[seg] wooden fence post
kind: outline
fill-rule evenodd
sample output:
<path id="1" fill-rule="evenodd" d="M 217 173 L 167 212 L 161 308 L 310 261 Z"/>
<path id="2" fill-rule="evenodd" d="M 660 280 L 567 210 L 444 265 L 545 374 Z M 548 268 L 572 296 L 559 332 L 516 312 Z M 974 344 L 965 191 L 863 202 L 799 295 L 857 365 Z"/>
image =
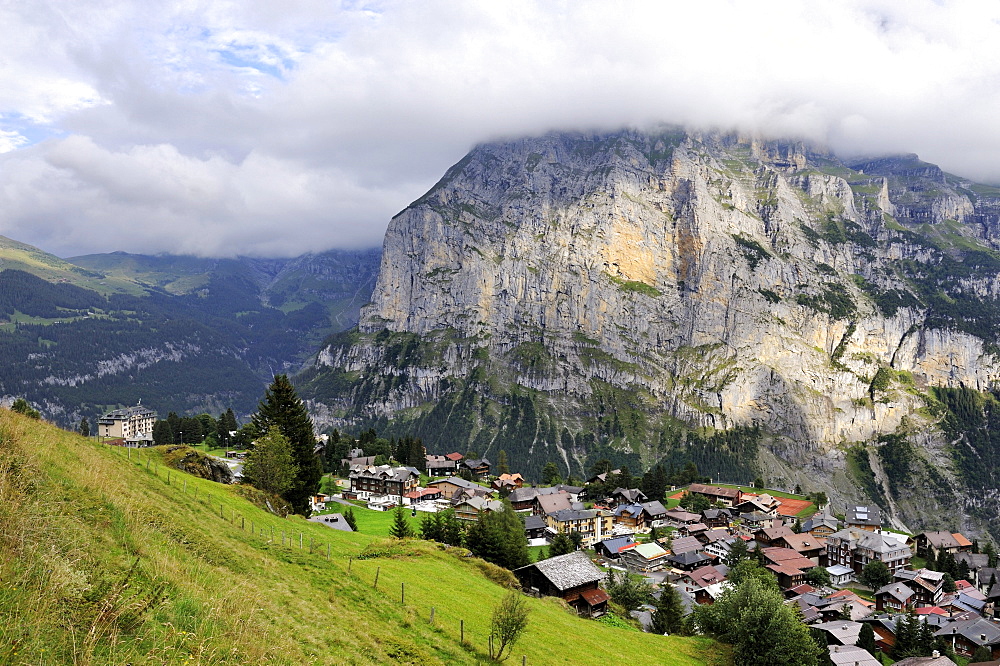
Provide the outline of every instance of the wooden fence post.
<path id="1" fill-rule="evenodd" d="M 464 619 L 460 619 L 460 644 L 464 644 Z"/>
<path id="2" fill-rule="evenodd" d="M 377 590 L 377 586 L 380 572 L 380 567 L 381 566 L 377 567 L 374 583 L 373 587 Z"/>
<path id="3" fill-rule="evenodd" d="M 405 582 L 401 582 L 401 605 L 405 605 Z"/>

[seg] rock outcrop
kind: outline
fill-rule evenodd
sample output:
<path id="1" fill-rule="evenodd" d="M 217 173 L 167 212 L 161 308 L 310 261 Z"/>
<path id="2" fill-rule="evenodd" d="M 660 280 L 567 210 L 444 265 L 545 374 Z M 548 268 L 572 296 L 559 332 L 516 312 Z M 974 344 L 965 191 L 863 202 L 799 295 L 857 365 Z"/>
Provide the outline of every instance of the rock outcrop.
<path id="1" fill-rule="evenodd" d="M 717 466 L 703 457 L 701 467 L 744 480 L 757 473 L 852 498 L 864 494 L 860 485 L 842 483 L 852 445 L 872 446 L 885 433 L 922 433 L 935 422 L 925 406 L 929 386 L 965 386 L 987 391 L 1000 375 L 992 308 L 998 295 L 1000 191 L 960 180 L 910 155 L 847 164 L 823 150 L 797 143 L 669 130 L 651 133 L 625 131 L 607 135 L 561 134 L 479 146 L 452 168 L 433 189 L 395 217 L 386 232 L 378 283 L 357 331 L 332 341 L 301 379 L 313 412 L 325 424 L 372 423 L 393 431 L 417 432 L 432 444 L 487 453 L 505 448 L 515 464 L 534 472 L 548 460 L 561 461 L 564 472 L 583 475 L 594 455 L 630 454 L 644 463 L 684 460 L 690 433 L 759 432 L 755 460 Z M 936 442 L 920 446 L 923 464 L 937 466 L 955 484 L 954 471 L 932 454 Z"/>

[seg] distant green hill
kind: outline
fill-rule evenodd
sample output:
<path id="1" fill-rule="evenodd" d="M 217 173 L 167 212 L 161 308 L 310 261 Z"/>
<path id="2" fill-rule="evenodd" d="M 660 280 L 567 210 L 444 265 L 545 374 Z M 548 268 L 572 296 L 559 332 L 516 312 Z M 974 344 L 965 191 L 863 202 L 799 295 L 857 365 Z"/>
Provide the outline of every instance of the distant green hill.
<path id="1" fill-rule="evenodd" d="M 120 276 L 109 276 L 99 271 L 85 268 L 61 259 L 32 246 L 0 235 L 0 270 L 13 269 L 26 271 L 51 282 L 66 283 L 94 290 L 105 295 L 113 293 L 128 293 L 137 295 L 145 292 L 144 288 L 131 279 Z"/>
<path id="2" fill-rule="evenodd" d="M 422 541 L 397 542 L 374 536 L 338 532 L 297 517 L 282 519 L 253 506 L 239 486 L 223 486 L 164 467 L 161 450 L 132 451 L 110 448 L 0 408 L 0 663 L 38 664 L 472 664 L 485 662 L 487 627 L 491 606 L 506 593 L 494 569 L 458 549 L 446 550 Z M 664 637 L 613 628 L 574 616 L 553 600 L 530 600 L 530 627 L 509 664 L 525 655 L 528 664 L 596 664 L 631 662 L 686 666 L 726 663 L 723 649 L 708 639 Z M 459 643 L 459 621 L 465 619 L 465 645 Z M 405 604 L 399 597 L 405 583 Z"/>

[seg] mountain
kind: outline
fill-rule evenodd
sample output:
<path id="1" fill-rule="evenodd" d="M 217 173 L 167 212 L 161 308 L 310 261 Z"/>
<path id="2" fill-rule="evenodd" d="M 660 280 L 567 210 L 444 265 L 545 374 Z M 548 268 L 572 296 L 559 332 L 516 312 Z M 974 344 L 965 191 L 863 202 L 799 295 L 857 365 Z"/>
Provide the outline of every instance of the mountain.
<path id="1" fill-rule="evenodd" d="M 274 373 L 297 371 L 326 335 L 355 324 L 361 306 L 369 300 L 379 260 L 378 250 L 328 252 L 289 259 L 209 259 L 117 253 L 77 257 L 66 262 L 27 245 L 5 241 L 4 270 L 0 272 L 0 396 L 22 396 L 39 406 L 45 416 L 67 426 L 86 416 L 92 420 L 108 408 L 136 403 L 139 399 L 165 416 L 170 410 L 181 413 L 220 412 L 231 406 L 240 415 L 252 411 Z"/>
<path id="2" fill-rule="evenodd" d="M 171 464 L 192 451 L 164 446 L 140 451 L 109 447 L 0 408 L 0 530 L 0 562 L 4 616 L 0 631 L 0 661 L 6 664 L 388 664 L 485 664 L 491 609 L 506 593 L 512 574 L 468 555 L 468 551 L 417 540 L 398 541 L 371 533 L 346 533 L 296 516 L 280 517 L 260 508 L 264 499 L 251 488 L 221 485 L 171 468 Z M 524 598 L 530 610 L 527 631 L 515 649 L 531 664 L 607 664 L 607 655 L 634 651 L 667 666 L 693 666 L 729 663 L 726 648 L 705 637 L 666 637 L 625 630 L 577 617 L 552 600 Z"/>
<path id="3" fill-rule="evenodd" d="M 997 483 L 978 471 L 1000 461 L 1000 445 L 989 433 L 1000 354 L 1000 190 L 951 175 L 910 155 L 850 161 L 801 142 L 667 128 L 656 132 L 623 131 L 609 134 L 555 134 L 478 146 L 451 169 L 430 191 L 392 219 L 386 234 L 378 283 L 357 329 L 332 337 L 298 382 L 317 419 L 331 426 L 376 427 L 383 433 L 419 435 L 433 452 L 471 449 L 491 457 L 505 449 L 514 467 L 536 478 L 547 460 L 579 478 L 601 457 L 637 470 L 658 463 L 678 467 L 690 461 L 718 481 L 745 482 L 762 475 L 773 485 L 827 491 L 837 503 L 874 499 L 897 526 L 998 527 Z"/>

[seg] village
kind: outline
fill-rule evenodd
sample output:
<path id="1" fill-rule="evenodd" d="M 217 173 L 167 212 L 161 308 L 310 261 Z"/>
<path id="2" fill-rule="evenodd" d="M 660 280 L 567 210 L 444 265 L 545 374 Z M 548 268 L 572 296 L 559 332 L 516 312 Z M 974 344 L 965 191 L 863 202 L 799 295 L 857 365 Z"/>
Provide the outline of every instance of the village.
<path id="1" fill-rule="evenodd" d="M 514 571 L 527 593 L 560 597 L 585 617 L 599 617 L 606 612 L 610 598 L 601 585 L 611 569 L 641 576 L 656 589 L 669 585 L 679 592 L 687 610 L 713 601 L 724 592 L 735 551 L 749 553 L 774 575 L 789 605 L 797 608 L 804 623 L 825 635 L 832 664 L 881 665 L 880 653 L 892 654 L 898 632 L 911 612 L 959 658 L 990 657 L 978 664 L 1000 664 L 1000 625 L 995 620 L 995 603 L 1000 597 L 996 556 L 991 544 L 981 553 L 977 543 L 958 533 L 939 531 L 908 535 L 884 527 L 878 506 L 847 506 L 840 515 L 803 497 L 764 489 L 698 483 L 668 489 L 664 498 L 648 498 L 639 488 L 608 487 L 618 469 L 591 478 L 583 485 L 530 486 L 517 472 L 492 475 L 489 459 L 466 459 L 462 454 L 426 455 L 425 472 L 409 466 L 377 465 L 358 448 L 341 462 L 347 472 L 340 494 L 315 496 L 313 509 L 322 513 L 330 502 L 353 502 L 379 512 L 402 506 L 412 514 L 452 510 L 458 519 L 469 522 L 503 508 L 502 499 L 523 516 L 525 535 L 530 546 L 548 546 L 559 532 L 574 536 L 580 550 L 540 560 Z M 895 662 L 901 664 L 955 664 L 947 656 L 937 654 Z M 874 650 L 857 646 L 865 624 L 873 630 Z M 646 627 L 651 623 L 651 606 L 631 613 Z M 351 529 L 336 517 L 331 527 Z M 877 574 L 884 577 L 875 588 L 870 585 Z"/>
<path id="2" fill-rule="evenodd" d="M 611 597 L 605 588 L 609 571 L 620 571 L 640 578 L 658 592 L 668 585 L 678 592 L 686 610 L 712 603 L 727 590 L 729 569 L 742 558 L 753 557 L 774 577 L 788 604 L 796 609 L 802 622 L 824 638 L 832 664 L 881 665 L 883 655 L 893 655 L 901 632 L 914 630 L 912 618 L 918 618 L 920 626 L 965 663 L 1000 666 L 1000 625 L 995 618 L 995 605 L 1000 596 L 997 555 L 991 542 L 982 548 L 958 532 L 934 531 L 911 535 L 887 528 L 876 505 L 850 505 L 837 514 L 822 495 L 809 497 L 775 490 L 729 484 L 692 483 L 667 489 L 662 497 L 649 497 L 639 488 L 617 486 L 622 470 L 611 470 L 591 477 L 582 485 L 528 485 L 520 473 L 493 473 L 490 460 L 454 452 L 444 455 L 424 454 L 421 467 L 377 463 L 376 458 L 355 447 L 340 462 L 340 474 L 327 475 L 327 492 L 311 497 L 312 520 L 337 530 L 353 531 L 344 510 L 383 512 L 403 508 L 413 517 L 449 511 L 467 526 L 508 505 L 523 518 L 524 537 L 540 559 L 513 571 L 526 593 L 560 598 L 584 617 L 599 618 L 607 612 Z M 121 446 L 147 446 L 155 413 L 140 406 L 108 413 L 101 419 L 99 435 Z M 896 664 L 946 666 L 957 662 L 937 653 L 924 657 L 907 657 Z M 546 550 L 561 535 L 572 536 L 573 552 L 546 557 Z M 223 456 L 237 477 L 246 452 L 226 450 Z M 652 625 L 652 605 L 630 611 L 646 630 Z M 868 645 L 862 638 L 868 625 Z"/>

